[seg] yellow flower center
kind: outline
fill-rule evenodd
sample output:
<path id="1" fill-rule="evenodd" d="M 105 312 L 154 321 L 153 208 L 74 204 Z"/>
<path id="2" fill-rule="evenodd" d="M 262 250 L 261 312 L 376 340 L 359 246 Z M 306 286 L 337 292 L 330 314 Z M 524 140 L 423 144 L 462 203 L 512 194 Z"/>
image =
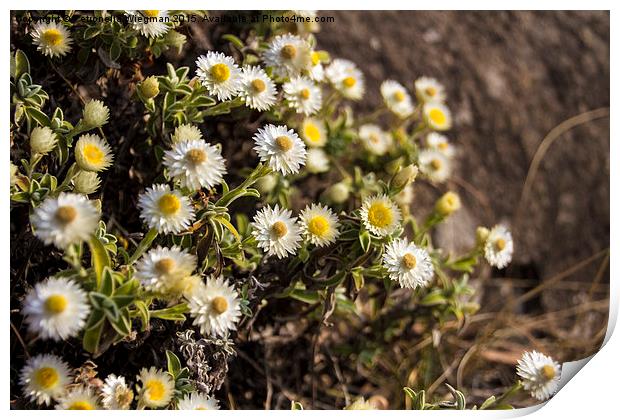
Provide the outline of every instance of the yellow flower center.
<path id="1" fill-rule="evenodd" d="M 410 253 L 406 253 L 402 258 L 402 263 L 404 267 L 410 270 L 416 267 L 417 263 L 415 256 Z"/>
<path id="2" fill-rule="evenodd" d="M 202 406 L 199 406 L 195 407 L 195 410 L 207 410 L 207 408 Z"/>
<path id="3" fill-rule="evenodd" d="M 53 387 L 58 383 L 59 377 L 57 370 L 51 367 L 42 367 L 36 371 L 35 376 L 35 381 L 38 386 L 43 389 L 49 389 Z"/>
<path id="4" fill-rule="evenodd" d="M 382 202 L 375 202 L 369 207 L 368 212 L 368 219 L 371 225 L 380 228 L 384 228 L 392 224 L 393 218 L 393 213 L 391 208 L 387 206 Z"/>
<path id="5" fill-rule="evenodd" d="M 281 151 L 286 152 L 290 150 L 293 146 L 293 142 L 289 137 L 285 136 L 278 136 L 275 140 L 275 142 L 278 147 Z"/>
<path id="6" fill-rule="evenodd" d="M 321 139 L 321 134 L 319 128 L 315 125 L 311 123 L 307 123 L 304 128 L 304 132 L 307 139 L 308 139 L 312 142 L 319 142 Z"/>
<path id="7" fill-rule="evenodd" d="M 423 91 L 425 92 L 427 96 L 434 97 L 436 95 L 437 91 L 434 87 L 428 87 Z"/>
<path id="8" fill-rule="evenodd" d="M 369 137 L 370 142 L 374 144 L 376 144 L 380 143 L 380 139 L 378 135 L 376 134 L 371 134 Z"/>
<path id="9" fill-rule="evenodd" d="M 401 91 L 396 91 L 393 95 L 395 101 L 400 102 L 404 101 L 406 96 L 405 97 L 405 93 Z"/>
<path id="10" fill-rule="evenodd" d="M 433 108 L 429 113 L 429 117 L 431 121 L 438 125 L 442 125 L 445 124 L 447 119 L 445 114 L 439 109 L 435 108 Z"/>
<path id="11" fill-rule="evenodd" d="M 204 150 L 200 149 L 191 149 L 186 153 L 186 157 L 189 162 L 194 165 L 199 165 L 207 161 L 207 155 Z"/>
<path id="12" fill-rule="evenodd" d="M 77 211 L 74 207 L 70 206 L 61 206 L 56 210 L 55 217 L 57 221 L 64 225 L 68 224 L 75 220 L 77 216 Z"/>
<path id="13" fill-rule="evenodd" d="M 219 315 L 223 314 L 228 308 L 228 302 L 225 298 L 221 296 L 217 296 L 212 300 L 211 305 L 212 308 L 214 312 L 215 312 Z"/>
<path id="14" fill-rule="evenodd" d="M 55 29 L 52 28 L 47 30 L 43 33 L 41 37 L 44 43 L 48 45 L 55 46 L 59 45 L 62 41 L 63 37 L 59 30 Z"/>
<path id="15" fill-rule="evenodd" d="M 105 154 L 97 145 L 93 144 L 86 144 L 83 149 L 83 154 L 88 162 L 94 165 L 98 165 L 102 164 L 104 160 Z"/>
<path id="16" fill-rule="evenodd" d="M 222 83 L 228 80 L 230 76 L 230 69 L 226 64 L 222 63 L 217 63 L 211 67 L 210 72 L 211 77 L 218 83 Z"/>
<path id="17" fill-rule="evenodd" d="M 355 78 L 350 76 L 343 79 L 343 85 L 347 88 L 352 88 L 356 83 L 357 82 Z"/>
<path id="18" fill-rule="evenodd" d="M 266 85 L 264 81 L 260 79 L 254 79 L 251 83 L 252 88 L 256 93 L 260 93 L 266 90 Z"/>
<path id="19" fill-rule="evenodd" d="M 438 148 L 441 150 L 446 150 L 448 147 L 448 143 L 444 142 L 440 143 L 439 142 Z"/>
<path id="20" fill-rule="evenodd" d="M 271 230 L 273 233 L 277 238 L 281 238 L 285 236 L 286 235 L 288 231 L 287 227 L 285 223 L 281 221 L 277 221 L 271 226 Z"/>
<path id="21" fill-rule="evenodd" d="M 320 63 L 320 58 L 319 54 L 315 51 L 314 50 L 311 54 L 311 60 L 312 66 L 315 66 Z"/>
<path id="22" fill-rule="evenodd" d="M 542 374 L 545 379 L 550 380 L 554 379 L 556 375 L 556 372 L 554 366 L 550 365 L 544 365 L 541 369 Z"/>
<path id="23" fill-rule="evenodd" d="M 307 88 L 305 88 L 300 91 L 300 97 L 304 100 L 306 100 L 310 98 L 310 90 Z"/>
<path id="24" fill-rule="evenodd" d="M 158 17 L 159 15 L 159 10 L 143 10 L 143 14 L 147 16 L 148 17 Z"/>
<path id="25" fill-rule="evenodd" d="M 495 243 L 496 248 L 500 251 L 504 250 L 506 246 L 506 242 L 505 239 L 501 238 L 500 238 L 496 240 Z"/>
<path id="26" fill-rule="evenodd" d="M 440 160 L 438 159 L 432 159 L 430 163 L 430 167 L 431 166 L 433 170 L 439 170 L 442 166 L 442 164 Z"/>
<path id="27" fill-rule="evenodd" d="M 44 304 L 46 311 L 52 314 L 59 314 L 65 311 L 66 307 L 67 307 L 68 303 L 67 299 L 62 295 L 58 294 L 55 294 L 50 296 L 46 299 Z"/>
<path id="28" fill-rule="evenodd" d="M 159 199 L 158 203 L 158 207 L 161 212 L 166 216 L 170 216 L 175 214 L 179 211 L 181 207 L 181 203 L 178 197 L 171 193 L 166 193 Z"/>
<path id="29" fill-rule="evenodd" d="M 162 382 L 158 380 L 152 379 L 154 380 L 147 381 L 145 385 L 146 390 L 149 398 L 153 401 L 161 401 L 164 397 L 165 392 L 165 388 Z"/>
<path id="30" fill-rule="evenodd" d="M 167 257 L 161 259 L 155 263 L 155 268 L 159 274 L 170 274 L 174 268 L 176 264 L 174 259 Z"/>
<path id="31" fill-rule="evenodd" d="M 316 236 L 320 238 L 324 237 L 330 230 L 330 226 L 329 222 L 326 217 L 319 215 L 311 218 L 308 224 L 308 228 L 309 232 Z"/>
<path id="32" fill-rule="evenodd" d="M 94 408 L 90 402 L 86 401 L 75 401 L 67 408 L 70 410 L 93 410 Z"/>
<path id="33" fill-rule="evenodd" d="M 297 51 L 295 46 L 291 44 L 287 44 L 282 47 L 282 48 L 280 52 L 281 57 L 285 59 L 291 60 L 292 59 L 297 55 Z"/>

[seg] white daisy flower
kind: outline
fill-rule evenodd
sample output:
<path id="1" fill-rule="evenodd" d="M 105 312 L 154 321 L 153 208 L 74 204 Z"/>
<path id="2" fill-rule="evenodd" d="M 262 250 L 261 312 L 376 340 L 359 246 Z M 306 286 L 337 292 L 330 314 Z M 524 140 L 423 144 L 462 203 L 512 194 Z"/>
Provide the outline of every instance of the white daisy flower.
<path id="1" fill-rule="evenodd" d="M 327 134 L 324 122 L 320 120 L 313 118 L 307 118 L 301 123 L 300 135 L 308 147 L 323 147 L 327 142 Z"/>
<path id="2" fill-rule="evenodd" d="M 442 102 L 446 99 L 445 89 L 436 79 L 427 77 L 420 77 L 414 83 L 416 94 L 418 98 L 421 102 Z"/>
<path id="3" fill-rule="evenodd" d="M 414 107 L 410 96 L 406 88 L 396 81 L 390 80 L 386 80 L 381 85 L 380 90 L 384 101 L 389 110 L 396 114 L 399 118 L 404 119 L 410 116 L 414 112 Z"/>
<path id="4" fill-rule="evenodd" d="M 83 134 L 78 140 L 75 145 L 74 154 L 75 152 L 75 159 L 79 167 L 83 170 L 97 172 L 107 169 L 113 163 L 113 155 L 110 147 L 105 140 L 94 134 Z"/>
<path id="5" fill-rule="evenodd" d="M 32 401 L 40 405 L 43 404 L 49 405 L 52 400 L 57 400 L 65 394 L 67 385 L 71 383 L 71 374 L 69 366 L 59 357 L 51 354 L 40 354 L 29 359 L 20 372 L 20 383 L 23 388 L 24 395 Z"/>
<path id="6" fill-rule="evenodd" d="M 169 18 L 168 11 L 164 10 L 135 10 L 126 12 L 130 20 L 132 27 L 143 35 L 149 38 L 156 38 L 163 35 L 169 31 L 170 27 L 166 22 Z"/>
<path id="7" fill-rule="evenodd" d="M 320 57 L 318 52 L 312 51 L 310 55 L 311 63 L 310 68 L 308 72 L 309 77 L 313 80 L 319 82 L 323 81 L 325 74 L 324 68 L 321 62 Z"/>
<path id="8" fill-rule="evenodd" d="M 90 312 L 87 295 L 84 290 L 73 281 L 65 278 L 48 277 L 48 279 L 35 285 L 34 289 L 29 292 L 25 299 L 22 311 L 28 324 L 28 329 L 44 339 L 63 340 L 76 336 L 84 327 L 86 318 Z"/>
<path id="9" fill-rule="evenodd" d="M 192 274 L 197 265 L 197 259 L 195 255 L 189 253 L 177 246 L 170 248 L 158 246 L 147 253 L 137 262 L 135 276 L 147 290 L 159 293 L 166 294 L 181 281 Z"/>
<path id="10" fill-rule="evenodd" d="M 424 120 L 429 128 L 438 131 L 445 131 L 450 129 L 452 124 L 452 117 L 450 111 L 444 104 L 434 102 L 432 103 L 425 103 L 423 107 L 423 114 Z"/>
<path id="11" fill-rule="evenodd" d="M 59 410 L 96 410 L 100 409 L 98 398 L 92 389 L 85 386 L 81 385 L 73 388 L 64 396 L 60 398 L 55 408 Z"/>
<path id="12" fill-rule="evenodd" d="M 306 170 L 311 173 L 316 174 L 326 172 L 329 170 L 329 160 L 324 150 L 320 148 L 310 148 L 307 153 Z"/>
<path id="13" fill-rule="evenodd" d="M 211 277 L 207 279 L 206 285 L 202 285 L 191 298 L 189 302 L 190 313 L 194 320 L 193 325 L 200 327 L 201 334 L 222 337 L 226 336 L 228 332 L 236 330 L 236 324 L 239 320 L 241 315 L 240 304 L 240 300 L 237 293 L 232 285 L 231 285 L 221 277 L 215 278 Z"/>
<path id="14" fill-rule="evenodd" d="M 299 221 L 302 233 L 309 242 L 319 247 L 323 247 L 329 245 L 335 241 L 339 235 L 339 223 L 338 218 L 329 207 L 315 204 L 311 204 L 301 211 Z"/>
<path id="15" fill-rule="evenodd" d="M 141 211 L 140 216 L 149 227 L 157 229 L 159 233 L 172 233 L 177 234 L 188 228 L 195 217 L 195 212 L 188 197 L 181 195 L 177 190 L 171 190 L 169 186 L 164 184 L 155 184 L 139 196 L 138 206 Z"/>
<path id="16" fill-rule="evenodd" d="M 85 196 L 72 193 L 60 193 L 57 198 L 49 197 L 38 207 L 34 211 L 31 217 L 31 221 L 36 236 L 46 244 L 53 244 L 60 248 L 64 249 L 73 244 L 77 244 L 88 240 L 93 232 L 97 229 L 100 216 L 99 212 L 92 203 Z"/>
<path id="17" fill-rule="evenodd" d="M 449 158 L 453 158 L 455 154 L 455 149 L 453 145 L 449 141 L 447 137 L 441 134 L 434 132 L 432 132 L 427 135 L 426 139 L 426 143 L 428 148 L 436 150 L 444 154 Z"/>
<path id="18" fill-rule="evenodd" d="M 419 167 L 421 171 L 430 181 L 438 183 L 445 182 L 451 174 L 451 161 L 445 154 L 433 149 L 423 149 L 419 155 Z"/>
<path id="19" fill-rule="evenodd" d="M 107 376 L 101 390 L 103 408 L 110 410 L 125 410 L 129 409 L 133 400 L 134 396 L 133 390 L 126 384 L 126 379 L 122 376 L 116 376 L 114 373 Z"/>
<path id="20" fill-rule="evenodd" d="M 226 172 L 225 161 L 219 148 L 208 143 L 203 140 L 187 140 L 174 143 L 172 150 L 166 151 L 163 158 L 163 164 L 168 170 L 169 175 L 182 186 L 194 191 L 201 189 L 203 187 L 209 189 L 219 184 L 223 181 L 223 176 Z"/>
<path id="21" fill-rule="evenodd" d="M 309 68 L 311 64 L 311 48 L 308 42 L 298 36 L 290 34 L 277 35 L 270 43 L 269 46 L 262 56 L 264 62 L 267 67 L 273 68 L 274 74 L 282 78 L 298 76 L 303 71 Z"/>
<path id="22" fill-rule="evenodd" d="M 361 99 L 365 91 L 365 83 L 363 74 L 352 61 L 342 59 L 334 59 L 325 70 L 325 74 L 327 78 L 334 87 L 337 90 L 346 98 L 356 100 Z"/>
<path id="23" fill-rule="evenodd" d="M 275 83 L 266 73 L 263 69 L 257 66 L 247 66 L 242 69 L 242 86 L 240 95 L 244 98 L 246 105 L 250 108 L 260 111 L 265 111 L 271 108 L 276 102 L 276 98 L 277 92 Z"/>
<path id="24" fill-rule="evenodd" d="M 164 295 L 169 295 L 173 297 L 191 296 L 200 282 L 200 278 L 191 274 L 196 269 L 197 261 L 196 256 L 185 251 L 177 246 L 171 248 L 159 247 L 151 250 L 139 260 L 136 266 L 136 277 L 147 290 Z"/>
<path id="25" fill-rule="evenodd" d="M 513 249 L 513 242 L 512 235 L 505 226 L 497 225 L 491 229 L 484 245 L 484 251 L 485 257 L 489 264 L 500 269 L 506 267 L 512 259 Z"/>
<path id="26" fill-rule="evenodd" d="M 383 257 L 383 265 L 388 272 L 389 276 L 392 281 L 398 281 L 401 287 L 414 289 L 418 287 L 423 287 L 427 285 L 433 277 L 434 273 L 432 262 L 427 251 L 404 239 L 398 238 L 389 243 L 386 247 Z"/>
<path id="27" fill-rule="evenodd" d="M 217 399 L 211 397 L 199 392 L 192 392 L 179 401 L 178 406 L 178 410 L 219 410 L 219 403 Z"/>
<path id="28" fill-rule="evenodd" d="M 380 237 L 386 236 L 392 234 L 399 226 L 401 219 L 401 214 L 398 207 L 389 197 L 384 194 L 366 198 L 363 202 L 360 213 L 362 221 L 366 229 L 372 233 Z"/>
<path id="29" fill-rule="evenodd" d="M 283 125 L 277 126 L 270 124 L 259 129 L 253 138 L 255 145 L 254 149 L 260 158 L 261 162 L 266 162 L 269 167 L 275 171 L 279 171 L 284 175 L 298 173 L 301 166 L 305 163 L 306 155 L 305 145 L 294 131 Z"/>
<path id="30" fill-rule="evenodd" d="M 190 140 L 202 140 L 203 136 L 200 130 L 197 126 L 190 124 L 183 124 L 177 127 L 176 127 L 174 132 L 171 136 L 172 143 Z"/>
<path id="31" fill-rule="evenodd" d="M 141 385 L 138 387 L 139 391 L 139 407 L 158 408 L 164 407 L 168 405 L 174 396 L 175 385 L 172 376 L 168 373 L 154 367 L 148 369 L 142 368 L 137 378 Z"/>
<path id="32" fill-rule="evenodd" d="M 196 62 L 197 68 L 197 75 L 202 83 L 211 95 L 216 95 L 220 101 L 225 101 L 239 94 L 242 88 L 242 82 L 241 71 L 232 57 L 227 56 L 220 52 L 208 51 L 206 55 L 199 56 Z"/>
<path id="33" fill-rule="evenodd" d="M 284 258 L 289 254 L 294 255 L 296 250 L 300 247 L 301 238 L 300 229 L 296 224 L 297 218 L 291 217 L 292 213 L 287 209 L 280 210 L 278 204 L 273 208 L 268 206 L 258 211 L 254 217 L 252 225 L 253 229 L 252 234 L 257 239 L 259 247 L 270 256 L 275 255 L 279 258 Z"/>
<path id="34" fill-rule="evenodd" d="M 303 76 L 299 76 L 292 79 L 283 85 L 284 96 L 290 107 L 295 109 L 297 113 L 302 113 L 306 115 L 312 115 L 319 111 L 322 105 L 322 95 L 320 87 L 315 84 L 312 80 Z"/>
<path id="35" fill-rule="evenodd" d="M 531 393 L 532 397 L 542 401 L 549 399 L 558 390 L 561 373 L 561 368 L 559 364 L 550 357 L 536 351 L 525 352 L 517 365 L 517 373 L 522 379 L 523 388 Z"/>
<path id="36" fill-rule="evenodd" d="M 35 44 L 37 45 L 37 50 L 47 56 L 54 57 L 66 55 L 71 49 L 71 45 L 73 41 L 68 30 L 67 30 L 62 24 L 55 22 L 39 22 L 33 26 L 31 35 Z"/>
<path id="37" fill-rule="evenodd" d="M 385 154 L 390 148 L 392 144 L 392 139 L 390 135 L 382 130 L 380 127 L 374 124 L 364 124 L 359 129 L 359 137 L 365 149 L 371 154 L 380 156 Z"/>

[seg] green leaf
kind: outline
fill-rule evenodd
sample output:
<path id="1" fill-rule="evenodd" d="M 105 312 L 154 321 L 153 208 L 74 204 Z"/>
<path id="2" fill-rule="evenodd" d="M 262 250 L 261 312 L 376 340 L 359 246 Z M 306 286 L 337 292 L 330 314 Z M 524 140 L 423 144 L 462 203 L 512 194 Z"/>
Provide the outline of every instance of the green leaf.
<path id="1" fill-rule="evenodd" d="M 140 317 L 142 324 L 142 331 L 146 331 L 149 325 L 150 320 L 150 316 L 148 308 L 145 303 L 144 301 L 139 300 L 134 302 L 134 304 L 138 312 L 138 316 Z"/>
<path id="2" fill-rule="evenodd" d="M 110 267 L 104 267 L 102 272 L 101 283 L 99 287 L 99 292 L 107 296 L 112 296 L 114 292 L 114 281 Z"/>
<path id="3" fill-rule="evenodd" d="M 359 235 L 359 240 L 361 247 L 364 252 L 368 252 L 369 248 L 370 248 L 371 240 L 370 233 L 366 230 L 360 230 Z"/>
<path id="4" fill-rule="evenodd" d="M 97 289 L 99 289 L 101 282 L 103 271 L 105 267 L 111 266 L 111 261 L 107 251 L 105 247 L 101 242 L 95 235 L 91 235 L 91 237 L 88 243 L 91 253 L 91 263 L 96 275 L 97 283 Z"/>
<path id="5" fill-rule="evenodd" d="M 291 410 L 304 410 L 303 406 L 300 402 L 292 401 L 291 402 Z"/>
<path id="6" fill-rule="evenodd" d="M 150 229 L 139 244 L 134 253 L 129 260 L 129 264 L 131 264 L 137 260 L 151 245 L 154 239 L 157 237 L 158 233 L 156 229 Z"/>
<path id="7" fill-rule="evenodd" d="M 27 115 L 31 118 L 35 120 L 39 125 L 49 127 L 51 124 L 51 122 L 47 115 L 38 109 L 35 108 L 30 106 L 26 106 L 24 109 Z"/>
<path id="8" fill-rule="evenodd" d="M 19 79 L 23 74 L 30 73 L 30 66 L 29 61 L 25 53 L 20 50 L 16 50 L 14 58 L 14 66 L 12 69 L 12 74 L 14 79 Z"/>
<path id="9" fill-rule="evenodd" d="M 102 321 L 93 327 L 86 330 L 83 337 L 82 343 L 84 350 L 92 354 L 96 353 L 98 349 L 104 324 Z"/>
<path id="10" fill-rule="evenodd" d="M 186 318 L 184 314 L 188 312 L 189 308 L 187 303 L 182 303 L 177 305 L 163 309 L 159 310 L 150 311 L 150 317 L 155 318 L 174 321 L 184 321 Z"/>
<path id="11" fill-rule="evenodd" d="M 83 36 L 85 41 L 86 40 L 96 37 L 100 32 L 100 29 L 97 27 L 90 27 L 85 30 Z"/>
<path id="12" fill-rule="evenodd" d="M 485 400 L 482 404 L 479 409 L 482 410 L 486 409 L 495 403 L 496 399 L 496 397 L 495 396 L 491 396 Z"/>
<path id="13" fill-rule="evenodd" d="M 228 41 L 232 43 L 234 46 L 240 50 L 244 49 L 244 45 L 243 41 L 236 36 L 231 34 L 226 34 L 222 36 L 223 39 Z"/>
<path id="14" fill-rule="evenodd" d="M 172 352 L 166 349 L 167 367 L 168 371 L 175 379 L 180 371 L 181 371 L 182 367 L 181 363 L 178 357 Z"/>

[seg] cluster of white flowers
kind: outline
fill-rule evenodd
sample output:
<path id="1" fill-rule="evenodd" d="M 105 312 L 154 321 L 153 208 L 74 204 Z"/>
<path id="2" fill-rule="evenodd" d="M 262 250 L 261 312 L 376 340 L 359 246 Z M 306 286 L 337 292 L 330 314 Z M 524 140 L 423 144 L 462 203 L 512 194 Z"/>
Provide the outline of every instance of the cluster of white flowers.
<path id="1" fill-rule="evenodd" d="M 73 371 L 65 361 L 53 354 L 40 354 L 29 359 L 20 372 L 20 383 L 26 396 L 35 403 L 48 406 L 55 402 L 55 408 L 62 410 L 128 410 L 137 399 L 137 408 L 160 408 L 169 407 L 173 402 L 178 410 L 219 410 L 219 403 L 216 399 L 201 392 L 191 392 L 181 398 L 177 397 L 174 380 L 171 374 L 155 367 L 141 369 L 136 378 L 135 393 L 125 377 L 111 374 L 102 381 L 92 380 L 87 384 L 74 383 L 75 377 Z"/>

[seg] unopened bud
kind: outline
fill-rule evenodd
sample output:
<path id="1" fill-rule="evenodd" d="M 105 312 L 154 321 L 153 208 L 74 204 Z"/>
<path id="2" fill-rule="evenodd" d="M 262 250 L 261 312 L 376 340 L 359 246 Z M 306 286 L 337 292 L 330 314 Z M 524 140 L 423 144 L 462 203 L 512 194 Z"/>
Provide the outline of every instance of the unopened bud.
<path id="1" fill-rule="evenodd" d="M 32 152 L 37 153 L 44 155 L 48 153 L 53 150 L 57 143 L 58 139 L 56 135 L 51 128 L 47 127 L 35 127 L 32 131 L 30 135 L 30 147 Z"/>
<path id="2" fill-rule="evenodd" d="M 100 180 L 98 176 L 95 172 L 85 171 L 81 171 L 72 179 L 73 183 L 75 192 L 80 193 L 86 195 L 96 192 L 100 185 Z"/>
<path id="3" fill-rule="evenodd" d="M 456 193 L 449 191 L 442 196 L 436 203 L 435 208 L 437 212 L 441 215 L 445 217 L 450 215 L 461 208 L 461 202 L 459 197 Z"/>
<path id="4" fill-rule="evenodd" d="M 91 100 L 84 106 L 83 115 L 83 120 L 85 124 L 89 127 L 100 127 L 108 122 L 109 115 L 109 111 L 108 107 L 104 105 L 102 101 L 98 100 Z"/>
<path id="5" fill-rule="evenodd" d="M 327 196 L 331 202 L 339 204 L 344 203 L 348 198 L 350 193 L 350 189 L 348 185 L 343 181 L 335 184 L 330 187 L 327 191 Z"/>
<path id="6" fill-rule="evenodd" d="M 398 189 L 403 188 L 414 181 L 418 173 L 418 168 L 415 164 L 411 164 L 401 169 L 394 177 L 392 181 L 392 186 Z"/>
<path id="7" fill-rule="evenodd" d="M 139 88 L 141 93 L 144 98 L 148 99 L 155 98 L 159 93 L 159 83 L 157 77 L 153 76 L 150 76 L 140 83 Z"/>
<path id="8" fill-rule="evenodd" d="M 480 226 L 476 230 L 476 241 L 478 245 L 482 245 L 485 244 L 488 238 L 490 232 L 488 228 Z"/>

